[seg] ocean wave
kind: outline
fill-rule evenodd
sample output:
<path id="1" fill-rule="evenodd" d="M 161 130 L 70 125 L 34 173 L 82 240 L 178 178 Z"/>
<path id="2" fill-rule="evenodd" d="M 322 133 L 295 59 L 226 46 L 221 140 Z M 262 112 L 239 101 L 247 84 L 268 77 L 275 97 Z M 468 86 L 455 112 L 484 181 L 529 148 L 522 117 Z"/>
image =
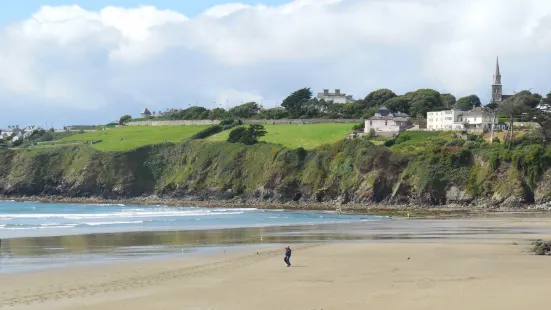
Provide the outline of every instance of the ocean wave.
<path id="1" fill-rule="evenodd" d="M 124 204 L 109 204 L 105 203 L 107 204 L 87 204 L 85 205 L 94 206 L 127 206 Z"/>
<path id="2" fill-rule="evenodd" d="M 79 227 L 80 225 L 93 226 L 114 225 L 131 224 L 137 224 L 144 223 L 144 221 L 117 221 L 113 222 L 95 222 L 83 223 L 79 223 Z"/>
<path id="3" fill-rule="evenodd" d="M 41 224 L 40 226 L 36 226 L 20 224 L 9 224 L 7 225 L 0 225 L 0 230 L 27 230 L 48 229 L 52 229 L 69 228 L 73 228 L 77 226 L 77 224 L 69 224 L 51 225 L 47 225 Z"/>
<path id="4" fill-rule="evenodd" d="M 136 212 L 125 212 L 103 213 L 91 214 L 93 213 L 83 214 L 58 214 L 54 213 L 34 214 L 0 214 L 0 219 L 41 219 L 48 218 L 71 219 L 75 220 L 82 219 L 120 218 L 138 218 L 161 217 L 177 217 L 200 216 L 232 215 L 244 214 L 243 211 L 222 212 L 224 211 L 216 212 L 209 210 L 204 210 L 202 211 L 174 211 L 150 212 L 146 211 Z"/>
<path id="5" fill-rule="evenodd" d="M 255 208 L 214 208 L 213 210 L 221 212 L 234 211 L 239 211 L 243 212 L 252 211 L 256 211 L 259 209 Z"/>

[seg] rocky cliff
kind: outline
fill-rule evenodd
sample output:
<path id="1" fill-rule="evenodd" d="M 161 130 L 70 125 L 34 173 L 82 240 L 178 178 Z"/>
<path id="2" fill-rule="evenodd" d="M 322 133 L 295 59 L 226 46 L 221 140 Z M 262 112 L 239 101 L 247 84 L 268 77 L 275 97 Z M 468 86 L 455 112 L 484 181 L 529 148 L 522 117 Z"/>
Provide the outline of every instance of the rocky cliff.
<path id="1" fill-rule="evenodd" d="M 161 197 L 197 199 L 229 199 L 240 198 L 251 201 L 282 203 L 293 201 L 313 203 L 319 202 L 368 204 L 372 203 L 442 205 L 447 204 L 496 205 L 543 204 L 551 201 L 551 153 L 540 146 L 527 146 L 511 152 L 502 147 L 478 146 L 448 146 L 438 143 L 413 151 L 406 148 L 377 146 L 364 139 L 355 139 L 324 146 L 314 150 L 291 149 L 269 144 L 247 146 L 222 142 L 217 143 L 195 140 L 176 145 L 170 144 L 151 146 L 125 152 L 100 152 L 86 146 L 32 150 L 0 150 L 0 194 L 7 196 L 32 196 L 41 195 L 75 197 L 127 198 L 154 195 Z"/>

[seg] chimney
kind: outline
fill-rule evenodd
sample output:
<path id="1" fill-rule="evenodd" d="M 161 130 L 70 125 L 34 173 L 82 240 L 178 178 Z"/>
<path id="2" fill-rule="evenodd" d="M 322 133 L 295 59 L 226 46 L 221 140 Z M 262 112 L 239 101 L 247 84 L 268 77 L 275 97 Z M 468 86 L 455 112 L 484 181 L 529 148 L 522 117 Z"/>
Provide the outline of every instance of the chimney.
<path id="1" fill-rule="evenodd" d="M 340 90 L 341 89 L 335 89 L 335 94 L 336 96 L 340 96 L 341 95 Z"/>
<path id="2" fill-rule="evenodd" d="M 329 94 L 329 89 L 324 89 L 323 92 L 324 92 L 324 96 L 328 96 Z"/>

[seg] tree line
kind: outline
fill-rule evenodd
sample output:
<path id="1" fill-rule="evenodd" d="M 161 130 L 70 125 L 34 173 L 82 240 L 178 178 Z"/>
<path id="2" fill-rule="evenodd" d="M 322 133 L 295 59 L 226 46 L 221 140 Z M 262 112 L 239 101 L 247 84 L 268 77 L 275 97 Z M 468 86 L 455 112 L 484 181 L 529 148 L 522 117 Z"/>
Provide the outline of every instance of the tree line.
<path id="1" fill-rule="evenodd" d="M 447 93 L 442 94 L 432 89 L 421 89 L 400 95 L 388 89 L 379 89 L 370 93 L 364 98 L 348 103 L 336 103 L 319 99 L 314 96 L 310 88 L 303 88 L 293 92 L 283 100 L 280 107 L 264 109 L 256 102 L 248 102 L 226 110 L 222 108 L 208 109 L 204 107 L 194 106 L 162 117 L 163 119 L 176 120 L 207 120 L 234 119 L 282 119 L 286 118 L 297 119 L 323 118 L 330 119 L 345 119 L 368 118 L 374 115 L 378 108 L 384 105 L 393 112 L 402 112 L 416 118 L 425 118 L 428 111 L 436 111 L 450 109 L 457 109 L 465 111 L 482 106 L 480 98 L 474 94 L 457 99 L 454 95 Z M 544 98 L 538 94 L 534 94 L 529 91 L 523 91 L 506 100 L 515 100 L 519 95 L 530 99 L 528 105 L 534 106 L 551 97 L 551 92 Z M 131 116 L 126 115 L 120 118 L 120 124 L 126 123 L 132 120 Z"/>

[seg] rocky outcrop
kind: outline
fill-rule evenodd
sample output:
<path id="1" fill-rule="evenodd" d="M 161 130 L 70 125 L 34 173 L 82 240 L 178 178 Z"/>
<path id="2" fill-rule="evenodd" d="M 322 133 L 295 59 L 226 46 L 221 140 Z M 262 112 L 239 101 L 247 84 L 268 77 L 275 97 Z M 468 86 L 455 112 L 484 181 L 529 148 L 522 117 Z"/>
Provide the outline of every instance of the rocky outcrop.
<path id="1" fill-rule="evenodd" d="M 247 146 L 222 142 L 210 143 L 200 140 L 186 142 L 179 145 L 163 145 L 146 147 L 126 152 L 102 153 L 86 146 L 37 150 L 0 150 L 0 196 L 17 196 L 96 197 L 110 199 L 143 197 L 154 195 L 168 199 L 215 200 L 237 200 L 252 202 L 314 204 L 402 205 L 406 204 L 439 206 L 451 204 L 463 206 L 488 206 L 505 205 L 513 207 L 537 204 L 545 206 L 551 199 L 551 170 L 545 171 L 535 182 L 530 182 L 512 163 L 504 162 L 493 168 L 484 158 L 475 156 L 468 150 L 460 148 L 444 148 L 419 155 L 377 146 L 366 140 L 355 139 L 340 142 L 310 151 L 302 149 L 292 150 L 269 144 Z"/>

